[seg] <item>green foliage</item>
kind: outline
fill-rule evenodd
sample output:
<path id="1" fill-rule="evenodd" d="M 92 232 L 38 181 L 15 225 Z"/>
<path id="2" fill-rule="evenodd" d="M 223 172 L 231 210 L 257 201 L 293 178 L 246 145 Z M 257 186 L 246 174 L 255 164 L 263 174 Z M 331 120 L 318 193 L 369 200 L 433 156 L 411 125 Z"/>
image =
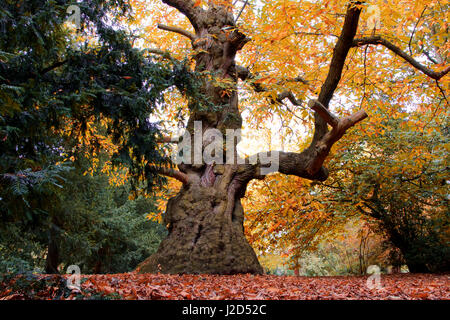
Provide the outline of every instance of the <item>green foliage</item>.
<path id="1" fill-rule="evenodd" d="M 140 196 L 134 200 L 127 200 L 122 204 L 116 204 L 117 193 L 129 193 L 129 186 L 115 188 L 108 186 L 107 176 L 86 176 L 74 175 L 63 199 L 62 203 L 69 203 L 70 206 L 63 208 L 61 213 L 62 219 L 61 234 L 61 260 L 64 262 L 62 268 L 68 265 L 75 264 L 79 265 L 84 273 L 115 273 L 132 271 L 142 261 L 151 254 L 155 252 L 161 240 L 166 234 L 165 228 L 161 225 L 147 219 L 146 214 L 154 209 L 154 200 Z"/>
<path id="2" fill-rule="evenodd" d="M 32 227 L 27 224 L 23 224 L 19 222 L 11 222 L 7 223 L 3 223 L 0 227 L 0 273 L 13 273 L 11 274 L 22 273 L 27 271 L 44 272 L 43 268 L 45 260 L 44 256 L 46 247 L 46 233 Z"/>
<path id="3" fill-rule="evenodd" d="M 73 170 L 64 175 L 65 185 L 58 195 L 58 201 L 52 203 L 51 216 L 46 215 L 34 228 L 32 223 L 13 220 L 2 224 L 0 230 L 0 272 L 18 272 L 28 270 L 43 272 L 49 230 L 51 225 L 55 231 L 53 235 L 54 239 L 58 245 L 60 264 L 59 269 L 63 273 L 68 265 L 75 264 L 79 265 L 83 273 L 111 273 L 128 272 L 134 270 L 137 265 L 156 250 L 166 231 L 163 226 L 146 218 L 146 214 L 154 209 L 154 201 L 150 198 L 145 198 L 141 196 L 134 200 L 126 200 L 120 199 L 123 194 L 129 194 L 130 186 L 114 187 L 109 185 L 107 175 L 82 175 L 79 170 Z"/>

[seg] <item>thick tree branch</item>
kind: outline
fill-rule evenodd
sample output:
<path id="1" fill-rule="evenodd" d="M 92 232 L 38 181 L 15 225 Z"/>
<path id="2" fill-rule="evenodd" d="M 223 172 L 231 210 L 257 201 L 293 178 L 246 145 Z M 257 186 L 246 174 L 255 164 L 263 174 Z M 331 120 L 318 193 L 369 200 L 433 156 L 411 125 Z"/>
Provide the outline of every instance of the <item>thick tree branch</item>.
<path id="1" fill-rule="evenodd" d="M 319 114 L 322 118 L 324 120 L 331 126 L 334 128 L 337 127 L 338 123 L 339 123 L 339 119 L 334 116 L 325 106 L 318 101 L 316 100 L 310 100 L 308 103 L 308 107 L 309 107 Z"/>
<path id="2" fill-rule="evenodd" d="M 360 3 L 351 1 L 347 8 L 344 22 L 341 33 L 338 39 L 334 49 L 332 58 L 327 76 L 321 88 L 318 101 L 325 109 L 328 109 L 329 103 L 337 87 L 341 77 L 346 58 L 351 47 L 357 30 L 361 9 L 355 5 Z M 312 142 L 309 148 L 314 148 L 317 143 L 328 131 L 326 120 L 316 111 L 314 123 L 315 128 Z"/>
<path id="3" fill-rule="evenodd" d="M 310 149 L 306 151 L 307 153 L 311 152 L 312 154 L 311 160 L 308 166 L 308 172 L 313 175 L 321 169 L 325 159 L 328 155 L 334 143 L 340 139 L 345 133 L 348 129 L 364 119 L 369 115 L 363 110 L 361 110 L 349 116 L 339 120 L 336 126 L 330 131 L 325 134 L 325 136 L 314 145 L 314 150 Z"/>
<path id="4" fill-rule="evenodd" d="M 319 101 L 315 100 L 310 100 L 308 104 L 309 107 L 313 110 L 317 112 L 329 125 L 333 127 L 333 128 L 338 126 L 339 120 L 326 108 Z"/>
<path id="5" fill-rule="evenodd" d="M 173 26 L 169 26 L 162 24 L 157 24 L 158 28 L 167 31 L 177 33 L 184 36 L 188 38 L 192 41 L 195 41 L 196 39 L 196 38 L 195 34 L 181 28 Z"/>
<path id="6" fill-rule="evenodd" d="M 448 73 L 450 72 L 450 65 L 440 72 L 436 72 L 430 69 L 423 65 L 407 54 L 398 47 L 392 43 L 385 39 L 380 36 L 373 36 L 371 37 L 367 37 L 354 39 L 352 45 L 353 47 L 357 47 L 365 45 L 382 45 L 394 53 L 399 56 L 418 70 L 422 72 L 426 75 L 432 78 L 432 79 L 439 80 Z"/>
<path id="7" fill-rule="evenodd" d="M 196 31 L 198 31 L 200 27 L 201 21 L 201 16 L 204 11 L 200 6 L 195 6 L 194 2 L 190 0 L 162 0 L 162 2 L 166 4 L 175 8 L 187 17 Z"/>
<path id="8" fill-rule="evenodd" d="M 187 184 L 188 182 L 188 175 L 180 171 L 174 169 L 168 168 L 161 168 L 157 171 L 161 174 L 170 177 L 174 178 L 180 181 L 184 184 Z"/>
<path id="9" fill-rule="evenodd" d="M 351 1 L 347 8 L 344 22 L 341 33 L 336 43 L 327 76 L 321 88 L 317 102 L 314 103 L 314 107 L 317 108 L 315 115 L 315 127 L 313 139 L 310 145 L 305 151 L 311 155 L 312 162 L 310 164 L 311 175 L 314 170 L 320 169 L 326 156 L 327 156 L 332 145 L 344 134 L 346 129 L 342 130 L 340 125 L 341 121 L 348 122 L 348 121 L 340 120 L 337 126 L 336 123 L 328 113 L 324 111 L 328 108 L 330 102 L 341 78 L 347 55 L 352 47 L 353 41 L 357 31 L 361 8 L 357 6 L 360 2 Z M 332 123 L 333 128 L 331 136 L 328 131 L 327 123 Z"/>

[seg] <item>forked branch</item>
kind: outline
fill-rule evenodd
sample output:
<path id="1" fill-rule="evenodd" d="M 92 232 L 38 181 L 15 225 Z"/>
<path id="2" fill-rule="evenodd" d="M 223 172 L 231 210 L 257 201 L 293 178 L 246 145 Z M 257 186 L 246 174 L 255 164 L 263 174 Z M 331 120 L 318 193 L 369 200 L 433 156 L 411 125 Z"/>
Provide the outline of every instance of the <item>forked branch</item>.
<path id="1" fill-rule="evenodd" d="M 326 110 L 328 118 L 333 126 L 332 130 L 328 132 L 316 143 L 300 153 L 290 152 L 278 152 L 278 156 L 277 163 L 263 163 L 259 162 L 253 166 L 245 165 L 246 176 L 249 179 L 261 179 L 265 177 L 261 173 L 261 168 L 265 167 L 266 173 L 279 171 L 278 172 L 290 175 L 295 175 L 304 178 L 323 181 L 327 179 L 328 175 L 327 169 L 323 167 L 323 163 L 335 142 L 339 140 L 344 134 L 350 128 L 367 117 L 366 111 L 361 110 L 345 118 L 339 119 L 333 115 L 325 108 L 317 107 L 317 102 L 313 101 L 312 105 L 317 109 L 322 111 Z M 262 159 L 267 158 L 267 153 L 261 153 L 256 156 L 249 157 L 248 159 Z M 271 153 L 269 158 L 274 158 Z M 273 171 L 268 172 L 270 167 Z M 248 174 L 249 170 L 253 174 Z"/>

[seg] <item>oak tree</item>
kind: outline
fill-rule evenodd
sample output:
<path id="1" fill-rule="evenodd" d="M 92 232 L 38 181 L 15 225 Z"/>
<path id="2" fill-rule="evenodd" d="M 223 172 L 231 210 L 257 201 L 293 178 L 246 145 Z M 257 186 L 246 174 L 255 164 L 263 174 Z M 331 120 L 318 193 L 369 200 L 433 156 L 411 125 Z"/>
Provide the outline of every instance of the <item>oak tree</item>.
<path id="1" fill-rule="evenodd" d="M 261 104 L 278 105 L 288 101 L 293 108 L 305 107 L 301 98 L 296 95 L 295 87 L 303 86 L 309 82 L 301 76 L 279 80 L 253 73 L 249 67 L 239 65 L 237 58 L 240 52 L 245 52 L 246 57 L 239 57 L 239 61 L 248 61 L 249 65 L 266 64 L 275 68 L 286 68 L 270 61 L 281 54 L 286 58 L 302 54 L 301 48 L 288 54 L 273 49 L 261 54 L 261 38 L 274 27 L 275 11 L 284 13 L 286 21 L 278 22 L 292 27 L 286 32 L 279 32 L 271 38 L 273 44 L 297 34 L 293 17 L 301 4 L 279 1 L 272 4 L 281 6 L 273 11 L 260 13 L 266 20 L 265 29 L 255 42 L 260 42 L 253 48 L 253 53 L 242 50 L 254 40 L 247 36 L 256 25 L 248 21 L 243 24 L 236 23 L 249 1 L 238 7 L 237 1 L 202 1 L 162 0 L 164 4 L 176 9 L 189 20 L 190 26 L 184 22 L 184 27 L 158 24 L 160 30 L 186 38 L 191 47 L 190 55 L 196 72 L 206 75 L 201 90 L 214 107 L 210 108 L 198 108 L 197 104 L 190 101 L 187 107 L 189 117 L 186 128 L 192 137 L 196 131 L 195 121 L 201 121 L 202 134 L 211 129 L 216 129 L 225 134 L 227 129 L 242 129 L 242 111 L 239 107 L 239 80 L 247 83 L 256 92 L 263 94 Z M 168 236 L 161 244 L 157 252 L 140 265 L 140 272 L 191 273 L 261 273 L 262 269 L 253 250 L 245 238 L 243 225 L 244 213 L 241 200 L 251 179 L 265 179 L 265 173 L 273 171 L 272 162 L 262 162 L 264 153 L 260 153 L 255 164 L 249 156 L 244 163 L 239 163 L 236 156 L 220 165 L 213 161 L 193 164 L 188 162 L 178 163 L 178 170 L 170 169 L 167 173 L 184 184 L 178 194 L 169 200 L 163 219 L 169 230 Z M 326 180 L 329 174 L 323 163 L 334 144 L 341 139 L 347 130 L 368 116 L 363 109 L 340 118 L 331 112 L 329 107 L 347 64 L 350 51 L 365 45 L 383 46 L 437 82 L 449 71 L 449 67 L 437 73 L 420 63 L 391 42 L 374 34 L 368 37 L 356 38 L 361 12 L 366 3 L 353 1 L 347 3 L 327 1 L 322 9 L 318 3 L 310 18 L 311 24 L 327 10 L 344 10 L 344 15 L 333 12 L 338 18 L 331 22 L 338 30 L 338 35 L 322 35 L 323 47 L 327 47 L 330 37 L 336 38 L 325 76 L 307 106 L 314 111 L 314 134 L 308 146 L 301 152 L 278 152 L 277 172 L 313 180 Z M 161 47 L 152 51 L 156 54 L 172 55 Z M 206 139 L 201 145 L 201 155 L 211 141 Z M 324 64 L 328 57 L 325 52 L 321 59 Z M 270 6 L 271 2 L 262 1 L 263 5 Z M 224 153 L 231 147 L 223 145 Z M 182 56 L 178 50 L 172 56 Z M 171 15 L 163 11 L 164 18 Z M 182 41 L 178 39 L 177 45 L 183 45 Z M 137 7 L 142 8 L 143 4 L 138 2 Z M 194 141 L 191 150 L 196 150 Z M 237 141 L 233 141 L 234 148 Z"/>

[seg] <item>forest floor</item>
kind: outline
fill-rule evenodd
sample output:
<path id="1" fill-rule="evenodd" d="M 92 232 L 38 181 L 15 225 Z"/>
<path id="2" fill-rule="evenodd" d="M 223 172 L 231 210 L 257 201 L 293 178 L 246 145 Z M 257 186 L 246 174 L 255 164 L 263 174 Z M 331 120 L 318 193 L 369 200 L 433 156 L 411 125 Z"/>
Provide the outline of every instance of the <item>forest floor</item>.
<path id="1" fill-rule="evenodd" d="M 198 299 L 213 300 L 236 299 L 296 299 L 307 300 L 330 299 L 354 300 L 379 299 L 407 300 L 440 299 L 450 300 L 450 275 L 422 274 L 398 274 L 380 275 L 378 287 L 375 276 L 351 276 L 317 277 L 262 275 L 232 275 L 228 276 L 210 275 L 174 275 L 152 274 L 122 273 L 124 274 L 92 275 L 81 275 L 81 290 L 70 290 L 65 287 L 67 276 L 35 275 L 27 278 L 23 276 L 9 280 L 0 285 L 0 300 L 29 299 L 123 299 L 131 300 L 140 299 L 151 299 L 155 300 L 168 299 L 178 300 L 183 299 Z M 29 281 L 28 287 L 24 284 L 25 278 Z"/>

